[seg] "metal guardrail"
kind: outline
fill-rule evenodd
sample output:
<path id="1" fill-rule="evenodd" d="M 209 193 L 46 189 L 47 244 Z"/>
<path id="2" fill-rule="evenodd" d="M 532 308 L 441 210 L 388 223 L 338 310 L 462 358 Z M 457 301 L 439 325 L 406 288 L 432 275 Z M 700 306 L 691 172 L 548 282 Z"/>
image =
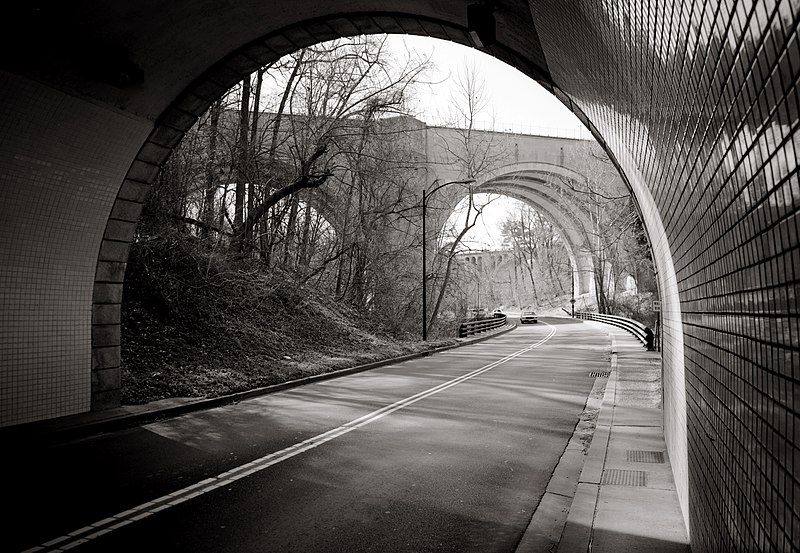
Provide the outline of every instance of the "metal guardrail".
<path id="1" fill-rule="evenodd" d="M 458 337 L 462 338 L 504 326 L 508 318 L 504 315 L 501 317 L 497 317 L 487 318 L 461 323 L 459 327 Z"/>
<path id="2" fill-rule="evenodd" d="M 640 322 L 627 318 L 618 316 L 584 312 L 575 313 L 576 318 L 595 321 L 613 325 L 623 329 L 634 335 L 645 346 L 647 346 L 647 339 L 646 326 Z M 651 334 L 651 342 L 652 340 L 652 332 Z"/>

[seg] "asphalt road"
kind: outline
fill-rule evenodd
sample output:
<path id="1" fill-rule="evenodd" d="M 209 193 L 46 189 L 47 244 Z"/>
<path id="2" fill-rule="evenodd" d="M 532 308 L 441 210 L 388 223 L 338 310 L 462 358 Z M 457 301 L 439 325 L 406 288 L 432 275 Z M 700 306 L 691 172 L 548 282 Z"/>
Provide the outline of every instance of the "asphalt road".
<path id="1" fill-rule="evenodd" d="M 4 551 L 19 551 L 48 542 L 47 551 L 78 544 L 77 551 L 264 552 L 341 552 L 514 551 L 573 431 L 594 381 L 589 372 L 608 370 L 608 337 L 578 320 L 547 318 L 484 342 L 350 376 L 325 381 L 128 430 L 101 435 L 37 451 L 14 451 L 4 459 L 4 473 L 9 482 L 4 503 L 14 507 L 5 517 Z"/>

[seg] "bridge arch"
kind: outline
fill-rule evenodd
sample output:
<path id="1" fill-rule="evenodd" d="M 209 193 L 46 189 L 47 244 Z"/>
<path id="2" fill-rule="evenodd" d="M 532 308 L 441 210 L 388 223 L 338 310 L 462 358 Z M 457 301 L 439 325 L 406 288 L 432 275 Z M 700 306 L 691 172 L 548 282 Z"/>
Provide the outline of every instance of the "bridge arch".
<path id="1" fill-rule="evenodd" d="M 565 188 L 566 183 L 575 185 L 587 181 L 586 176 L 570 168 L 550 163 L 529 161 L 505 165 L 492 171 L 492 175 L 479 180 L 474 187 L 476 191 L 494 192 L 517 198 L 537 209 L 556 228 L 565 239 L 573 268 L 573 278 L 577 296 L 594 292 L 595 282 L 593 275 L 596 270 L 607 270 L 595 267 L 593 252 L 596 247 L 592 242 L 593 232 L 588 216 Z"/>
<path id="2" fill-rule="evenodd" d="M 798 171 L 799 6 L 791 0 L 692 3 L 673 0 L 646 7 L 588 0 L 560 3 L 510 1 L 496 5 L 497 41 L 484 49 L 542 83 L 579 116 L 621 169 L 636 198 L 653 250 L 662 302 L 665 436 L 684 511 L 698 550 L 755 549 L 764 544 L 788 544 L 782 529 L 798 527 L 790 492 L 775 489 L 771 481 L 797 482 L 792 431 L 800 417 L 794 397 L 798 386 L 796 267 L 800 266 Z M 182 135 L 209 104 L 250 70 L 297 48 L 339 36 L 385 32 L 418 33 L 478 47 L 469 29 L 463 1 L 306 1 L 300 11 L 295 3 L 227 0 L 200 5 L 194 0 L 179 0 L 160 6 L 91 1 L 78 4 L 54 3 L 9 7 L 2 22 L 0 72 L 0 180 L 5 198 L 0 210 L 0 283 L 2 287 L 0 425 L 11 425 L 114 405 L 119 383 L 119 306 L 127 253 L 148 187 Z M 773 509 L 749 517 L 746 497 L 772 498 Z"/>
<path id="3" fill-rule="evenodd" d="M 562 207 L 553 203 L 548 199 L 526 190 L 515 191 L 507 188 L 486 187 L 480 190 L 484 192 L 495 193 L 519 200 L 531 206 L 543 216 L 553 227 L 557 229 L 562 238 L 573 269 L 573 283 L 576 296 L 594 293 L 594 280 L 592 276 L 594 272 L 594 263 L 591 255 L 586 248 L 586 236 L 582 235 L 579 228 L 573 225 L 565 224 L 565 218 L 569 223 L 570 214 L 564 211 Z"/>
<path id="4" fill-rule="evenodd" d="M 517 162 L 492 169 L 491 175 L 479 179 L 473 186 L 473 192 L 478 193 L 495 193 L 513 198 L 528 204 L 539 212 L 562 235 L 573 269 L 573 282 L 576 295 L 593 293 L 595 288 L 593 249 L 597 247 L 590 242 L 594 233 L 588 221 L 588 216 L 565 188 L 565 182 L 577 184 L 586 180 L 585 176 L 570 168 L 546 162 Z M 451 207 L 453 210 L 462 198 L 455 196 Z"/>

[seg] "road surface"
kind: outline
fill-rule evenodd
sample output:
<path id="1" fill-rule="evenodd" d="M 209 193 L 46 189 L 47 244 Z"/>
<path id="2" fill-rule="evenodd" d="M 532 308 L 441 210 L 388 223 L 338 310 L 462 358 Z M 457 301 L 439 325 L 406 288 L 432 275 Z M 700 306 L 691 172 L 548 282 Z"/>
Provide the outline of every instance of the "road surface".
<path id="1" fill-rule="evenodd" d="M 6 458 L 10 492 L 4 504 L 12 505 L 4 551 L 21 551 L 38 545 L 48 552 L 77 545 L 76 551 L 265 552 L 513 552 L 571 435 L 594 382 L 591 372 L 608 370 L 609 338 L 592 326 L 571 319 L 543 318 L 538 325 L 528 325 L 478 344 L 139 427 L 83 439 L 37 451 L 13 451 Z"/>

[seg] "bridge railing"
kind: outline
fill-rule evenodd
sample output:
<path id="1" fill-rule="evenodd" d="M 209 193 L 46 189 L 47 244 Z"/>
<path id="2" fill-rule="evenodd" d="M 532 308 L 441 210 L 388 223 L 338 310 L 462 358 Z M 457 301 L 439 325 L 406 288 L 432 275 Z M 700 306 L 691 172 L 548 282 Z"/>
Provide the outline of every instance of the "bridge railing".
<path id="1" fill-rule="evenodd" d="M 575 313 L 576 318 L 595 321 L 613 325 L 623 329 L 631 333 L 646 346 L 647 342 L 646 326 L 640 322 L 627 318 L 619 316 L 584 312 Z"/>
<path id="2" fill-rule="evenodd" d="M 462 338 L 504 326 L 508 318 L 504 315 L 502 316 L 482 319 L 461 323 L 459 327 L 458 337 Z"/>

